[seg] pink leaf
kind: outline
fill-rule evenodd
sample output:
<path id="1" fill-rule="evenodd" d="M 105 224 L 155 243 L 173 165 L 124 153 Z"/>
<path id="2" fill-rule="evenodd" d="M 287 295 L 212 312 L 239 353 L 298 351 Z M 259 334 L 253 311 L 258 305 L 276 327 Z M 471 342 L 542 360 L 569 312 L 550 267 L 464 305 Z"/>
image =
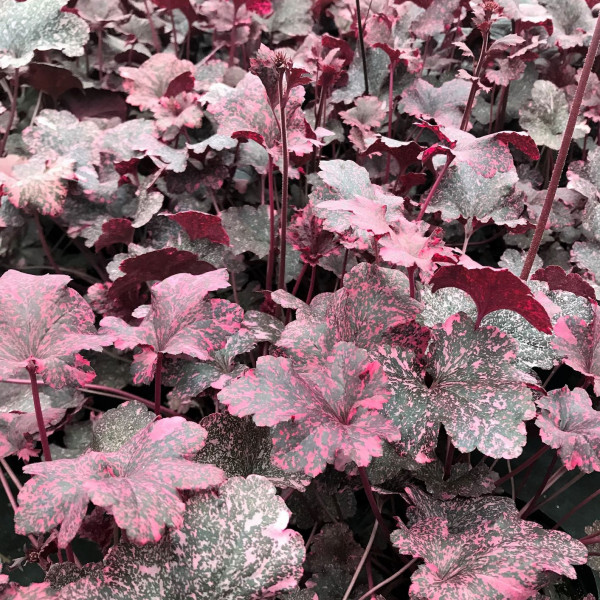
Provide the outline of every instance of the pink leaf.
<path id="1" fill-rule="evenodd" d="M 116 452 L 89 452 L 75 459 L 64 459 L 25 466 L 24 471 L 35 476 L 25 484 L 18 497 L 19 508 L 15 516 L 16 530 L 21 533 L 44 533 L 60 525 L 59 547 L 64 548 L 76 535 L 86 513 L 89 501 L 106 509 L 113 515 L 118 526 L 125 529 L 129 538 L 139 544 L 159 541 L 166 527 L 178 527 L 182 524 L 185 505 L 178 495 L 177 490 L 201 490 L 218 485 L 224 481 L 223 471 L 213 466 L 195 463 L 188 460 L 203 446 L 206 432 L 201 426 L 177 416 L 152 422 Z"/>

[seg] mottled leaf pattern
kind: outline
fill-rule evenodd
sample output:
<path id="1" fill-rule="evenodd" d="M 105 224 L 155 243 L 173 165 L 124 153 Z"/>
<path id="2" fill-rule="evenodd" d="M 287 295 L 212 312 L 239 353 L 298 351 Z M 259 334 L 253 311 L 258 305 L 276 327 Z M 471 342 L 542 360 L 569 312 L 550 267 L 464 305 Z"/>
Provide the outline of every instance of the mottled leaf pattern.
<path id="1" fill-rule="evenodd" d="M 520 519 L 517 511 L 508 499 L 489 496 L 484 498 L 441 502 L 430 499 L 412 511 L 410 528 L 403 526 L 391 534 L 392 542 L 401 553 L 423 558 L 424 562 L 412 576 L 410 592 L 412 598 L 435 600 L 484 600 L 526 600 L 536 593 L 540 573 L 550 571 L 573 578 L 577 576 L 572 565 L 584 564 L 588 555 L 585 546 L 565 533 L 545 530 L 537 524 Z M 420 502 L 424 494 L 411 494 L 411 501 Z"/>
<path id="2" fill-rule="evenodd" d="M 132 367 L 136 383 L 149 382 L 154 375 L 158 352 L 173 355 L 185 354 L 203 360 L 208 360 L 213 350 L 218 348 L 224 333 L 233 333 L 240 327 L 242 308 L 224 300 L 203 300 L 209 292 L 228 287 L 227 272 L 222 269 L 200 275 L 180 274 L 174 275 L 154 285 L 151 290 L 152 299 L 150 309 L 139 326 L 131 326 L 116 317 L 105 317 L 101 322 L 101 332 L 113 339 L 116 347 L 122 349 L 142 348 L 142 352 L 135 355 Z"/>
<path id="3" fill-rule="evenodd" d="M 172 598 L 203 600 L 250 600 L 275 597 L 278 593 L 295 587 L 302 574 L 302 565 L 305 555 L 303 538 L 299 533 L 286 528 L 289 517 L 289 511 L 271 483 L 263 477 L 251 475 L 247 478 L 235 477 L 222 485 L 218 495 L 209 493 L 197 496 L 188 503 L 181 527 L 158 545 L 120 545 L 110 550 L 103 565 L 94 568 L 82 579 L 63 588 L 57 600 L 114 600 L 125 597 L 129 600 L 142 600 Z"/>
<path id="4" fill-rule="evenodd" d="M 373 356 L 381 361 L 394 393 L 384 410 L 402 431 L 401 445 L 420 462 L 429 462 L 433 456 L 439 423 L 443 423 L 455 446 L 464 453 L 477 448 L 487 456 L 512 458 L 518 456 L 525 441 L 525 421 L 536 416 L 531 391 L 526 384 L 536 383 L 533 378 L 515 367 L 517 344 L 495 327 L 483 326 L 475 331 L 472 321 L 463 312 L 449 318 L 441 329 L 433 330 L 430 348 L 424 360 L 424 368 L 432 379 L 431 385 L 426 386 L 424 374 L 415 364 L 410 353 L 402 353 L 390 346 L 382 346 Z"/>
<path id="5" fill-rule="evenodd" d="M 557 448 L 562 461 L 566 468 L 571 470 L 577 467 L 584 472 L 600 471 L 600 412 L 593 409 L 591 399 L 584 389 L 578 388 L 571 390 L 564 388 L 549 392 L 547 396 L 536 399 L 536 403 L 541 410 L 536 422 L 539 428 L 542 440 L 552 448 Z"/>
<path id="6" fill-rule="evenodd" d="M 314 476 L 322 472 L 328 462 L 341 469 L 352 460 L 360 466 L 367 466 L 373 456 L 380 456 L 382 439 L 394 440 L 399 438 L 398 430 L 379 412 L 390 396 L 380 364 L 368 360 L 366 352 L 349 343 L 338 342 L 329 356 L 313 366 L 309 372 L 299 372 L 289 359 L 266 356 L 258 359 L 256 368 L 230 384 L 219 395 L 219 400 L 228 406 L 230 413 L 239 416 L 253 415 L 256 425 L 276 426 L 272 435 L 275 449 L 273 460 L 276 465 L 285 469 L 300 470 Z"/>
<path id="7" fill-rule="evenodd" d="M 195 463 L 189 461 L 204 444 L 206 432 L 202 427 L 179 417 L 157 420 L 141 430 L 115 452 L 89 452 L 75 459 L 65 459 L 26 466 L 26 472 L 35 476 L 26 483 L 18 496 L 19 508 L 15 516 L 16 530 L 22 534 L 46 532 L 60 525 L 59 545 L 64 548 L 76 535 L 86 513 L 89 501 L 106 509 L 113 515 L 118 526 L 126 530 L 130 539 L 140 544 L 160 540 L 166 526 L 178 527 L 182 523 L 185 506 L 176 490 L 202 490 L 219 484 L 224 480 L 223 472 L 215 466 Z"/>
<path id="8" fill-rule="evenodd" d="M 59 388 L 69 385 L 81 385 L 90 382 L 95 376 L 88 362 L 76 353 L 83 349 L 99 350 L 110 342 L 96 334 L 93 311 L 78 293 L 67 286 L 71 278 L 63 275 L 50 275 L 36 276 L 9 270 L 0 277 L 0 336 L 4 342 L 0 345 L 0 378 L 27 377 L 26 367 L 32 363 L 44 382 L 53 387 Z"/>

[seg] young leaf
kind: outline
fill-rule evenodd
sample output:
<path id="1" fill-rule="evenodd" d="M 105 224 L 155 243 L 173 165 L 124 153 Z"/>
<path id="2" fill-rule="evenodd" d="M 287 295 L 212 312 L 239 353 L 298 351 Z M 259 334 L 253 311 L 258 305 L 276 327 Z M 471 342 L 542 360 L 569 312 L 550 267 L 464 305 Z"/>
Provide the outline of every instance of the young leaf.
<path id="1" fill-rule="evenodd" d="M 207 433 L 201 426 L 178 417 L 157 420 L 141 430 L 115 452 L 89 452 L 75 459 L 65 459 L 25 466 L 26 472 L 35 476 L 26 483 L 18 497 L 19 507 L 15 515 L 15 529 L 20 533 L 43 533 L 61 525 L 57 544 L 64 549 L 75 536 L 86 513 L 89 501 L 104 508 L 113 515 L 118 526 L 125 529 L 129 538 L 139 544 L 159 541 L 166 526 L 179 527 L 182 523 L 185 506 L 176 490 L 202 490 L 223 483 L 224 476 L 221 470 L 211 465 L 202 465 L 188 461 L 203 445 Z"/>
<path id="2" fill-rule="evenodd" d="M 462 452 L 469 452 L 477 448 L 487 456 L 511 458 L 518 456 L 526 440 L 524 421 L 533 418 L 535 413 L 531 390 L 527 387 L 536 381 L 515 366 L 517 343 L 495 327 L 485 326 L 475 329 L 472 321 L 462 312 L 448 319 L 442 328 L 433 330 L 429 350 L 423 361 L 425 370 L 433 382 L 426 386 L 424 368 L 415 364 L 413 354 L 390 346 L 381 346 L 372 356 L 380 361 L 389 380 L 394 395 L 383 409 L 402 433 L 400 444 L 403 450 L 422 463 L 432 460 L 440 421 L 444 426 L 454 444 Z"/>
<path id="3" fill-rule="evenodd" d="M 84 46 L 88 41 L 89 29 L 84 20 L 71 13 L 61 11 L 67 0 L 29 0 L 22 2 L 11 0 L 0 0 L 0 70 L 23 67 L 33 60 L 34 51 L 61 50 L 69 57 L 81 56 L 84 52 Z"/>
<path id="4" fill-rule="evenodd" d="M 404 526 L 393 532 L 391 538 L 394 545 L 401 553 L 423 558 L 425 562 L 413 573 L 410 591 L 411 597 L 435 600 L 450 598 L 458 600 L 506 600 L 525 600 L 535 594 L 541 573 L 549 571 L 575 579 L 576 573 L 572 565 L 586 563 L 587 551 L 584 545 L 563 532 L 545 530 L 537 524 L 520 519 L 517 511 L 510 500 L 491 496 L 470 500 L 435 501 L 429 498 L 422 504 L 425 494 L 407 490 L 412 501 L 417 503 L 416 509 L 409 509 L 413 524 L 409 529 Z"/>
<path id="5" fill-rule="evenodd" d="M 122 350 L 142 347 L 142 352 L 135 355 L 132 367 L 135 383 L 148 383 L 153 379 L 158 353 L 174 355 L 185 354 L 203 360 L 208 360 L 224 332 L 233 333 L 237 330 L 242 319 L 240 307 L 225 300 L 202 301 L 210 291 L 222 289 L 229 286 L 227 270 L 222 269 L 201 275 L 180 274 L 174 275 L 151 287 L 151 307 L 139 326 L 133 327 L 117 317 L 105 317 L 101 322 L 101 332 L 114 340 L 115 347 Z"/>
<path id="6" fill-rule="evenodd" d="M 535 403 L 542 409 L 536 421 L 539 428 L 542 441 L 553 448 L 558 448 L 558 453 L 567 469 L 571 470 L 578 467 L 584 472 L 600 471 L 600 412 L 593 409 L 591 399 L 585 389 L 577 388 L 570 390 L 566 386 L 561 389 L 550 391 L 547 396 L 538 398 Z"/>
<path id="7" fill-rule="evenodd" d="M 273 463 L 283 469 L 302 470 L 309 475 L 315 476 L 324 471 L 327 464 L 334 464 L 340 471 L 351 460 L 359 466 L 367 466 L 373 456 L 381 456 L 383 439 L 394 440 L 399 438 L 398 431 L 379 412 L 390 396 L 381 367 L 377 362 L 369 361 L 366 352 L 349 343 L 339 342 L 333 348 L 332 353 L 319 363 L 313 365 L 309 372 L 299 372 L 289 359 L 266 356 L 258 359 L 256 368 L 233 382 L 218 394 L 219 400 L 228 406 L 230 413 L 239 416 L 253 415 L 256 425 L 278 426 L 273 431 L 274 446 Z"/>
<path id="8" fill-rule="evenodd" d="M 9 270 L 0 277 L 0 336 L 3 342 L 0 348 L 0 378 L 28 377 L 25 369 L 32 363 L 44 382 L 52 387 L 59 388 L 69 385 L 79 386 L 90 382 L 95 376 L 87 361 L 76 353 L 81 350 L 101 350 L 103 345 L 109 345 L 109 341 L 96 334 L 94 313 L 82 297 L 67 285 L 71 278 L 63 275 L 50 275 L 36 276 Z"/>
<path id="9" fill-rule="evenodd" d="M 562 290 L 567 291 L 592 301 L 596 302 L 596 296 L 594 290 L 591 285 L 584 280 L 581 276 L 575 273 L 567 273 L 559 265 L 551 265 L 543 269 L 538 269 L 531 277 L 532 280 L 543 281 L 548 282 L 550 290 Z"/>
<path id="10" fill-rule="evenodd" d="M 57 600 L 104 600 L 121 597 L 131 600 L 147 600 L 160 598 L 208 600 L 248 600 L 273 597 L 281 592 L 295 587 L 302 574 L 302 564 L 305 557 L 304 543 L 301 534 L 286 528 L 290 513 L 282 499 L 276 495 L 276 488 L 263 477 L 251 475 L 245 479 L 240 477 L 232 478 L 221 486 L 218 495 L 210 493 L 199 495 L 188 502 L 180 529 L 170 533 L 169 538 L 157 545 L 148 545 L 141 548 L 130 544 L 122 544 L 110 550 L 103 564 L 91 567 L 88 575 L 60 590 Z"/>
<path id="11" fill-rule="evenodd" d="M 530 323 L 540 331 L 547 333 L 552 333 L 552 325 L 549 316 L 544 308 L 534 297 L 530 289 L 523 281 L 506 269 L 496 269 L 489 267 L 470 269 L 462 265 L 443 266 L 431 277 L 432 292 L 448 287 L 458 288 L 469 294 L 477 306 L 477 319 L 475 323 L 475 328 L 479 327 L 482 320 L 486 315 L 495 311 L 505 309 L 514 311 L 521 315 Z"/>
<path id="12" fill-rule="evenodd" d="M 191 240 L 206 239 L 216 243 L 228 246 L 230 241 L 226 232 L 221 223 L 221 217 L 198 211 L 184 211 L 165 216 L 178 223 L 186 232 Z"/>

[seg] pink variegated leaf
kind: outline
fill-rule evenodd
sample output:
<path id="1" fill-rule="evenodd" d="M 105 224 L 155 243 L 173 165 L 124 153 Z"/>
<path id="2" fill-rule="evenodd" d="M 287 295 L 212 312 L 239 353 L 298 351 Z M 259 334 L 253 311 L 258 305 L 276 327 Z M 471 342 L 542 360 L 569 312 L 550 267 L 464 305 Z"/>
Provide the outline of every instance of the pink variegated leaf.
<path id="1" fill-rule="evenodd" d="M 566 386 L 561 389 L 550 391 L 547 396 L 538 398 L 535 402 L 541 410 L 536 422 L 540 430 L 540 434 L 543 441 L 552 448 L 557 448 L 559 455 L 568 471 L 578 467 L 584 472 L 600 471 L 600 412 L 593 409 L 591 399 L 585 389 L 577 388 L 570 390 Z"/>
<path id="2" fill-rule="evenodd" d="M 166 526 L 177 527 L 182 524 L 185 505 L 178 495 L 177 490 L 203 490 L 221 484 L 225 478 L 223 472 L 215 466 L 195 463 L 189 460 L 204 444 L 206 432 L 201 426 L 178 417 L 159 420 L 149 424 L 115 452 L 88 452 L 75 459 L 63 459 L 26 466 L 24 470 L 34 476 L 25 484 L 18 497 L 19 507 L 15 515 L 15 528 L 20 534 L 43 533 L 60 526 L 58 545 L 63 548 L 75 537 L 86 513 L 89 501 L 104 508 L 113 515 L 118 526 L 125 529 L 129 538 L 139 544 L 159 541 Z"/>
<path id="3" fill-rule="evenodd" d="M 180 60 L 172 54 L 164 53 L 157 53 L 151 57 L 139 67 L 121 67 L 119 72 L 123 79 L 123 87 L 128 94 L 127 101 L 131 105 L 136 106 L 143 110 L 151 110 L 158 107 L 162 97 L 167 95 L 171 82 L 184 73 L 188 72 L 194 74 L 194 64 L 186 60 Z"/>
<path id="4" fill-rule="evenodd" d="M 305 558 L 304 541 L 298 532 L 286 528 L 290 513 L 281 497 L 276 494 L 276 488 L 264 477 L 251 474 L 248 478 L 234 477 L 221 486 L 218 494 L 208 493 L 198 495 L 189 501 L 179 529 L 169 533 L 161 543 L 142 546 L 124 543 L 112 548 L 101 565 L 86 565 L 86 573 L 81 579 L 62 588 L 56 600 L 104 600 L 120 598 L 131 600 L 170 599 L 225 600 L 247 600 L 276 597 L 279 593 L 296 587 L 302 573 L 302 564 Z"/>
<path id="5" fill-rule="evenodd" d="M 462 312 L 448 319 L 442 328 L 432 330 L 430 348 L 420 364 L 415 363 L 412 353 L 389 346 L 381 346 L 372 356 L 380 361 L 390 382 L 394 394 L 384 409 L 403 434 L 400 443 L 404 452 L 413 456 L 419 462 L 429 462 L 433 458 L 440 421 L 444 426 L 455 446 L 463 452 L 469 452 L 476 448 L 488 456 L 509 458 L 518 457 L 526 440 L 525 421 L 535 416 L 532 393 L 528 386 L 535 383 L 535 379 L 516 367 L 517 343 L 496 327 L 484 326 L 475 330 L 473 321 Z M 432 381 L 429 386 L 426 382 L 426 374 Z"/>
<path id="6" fill-rule="evenodd" d="M 18 162 L 13 166 L 10 175 L 0 171 L 0 187 L 7 199 L 16 207 L 24 210 L 35 211 L 45 215 L 55 216 L 61 213 L 67 196 L 67 181 L 76 179 L 73 160 L 67 157 L 59 156 L 48 159 L 41 155 L 35 155 L 25 161 Z"/>
<path id="7" fill-rule="evenodd" d="M 475 328 L 479 325 L 486 315 L 499 310 L 511 310 L 519 314 L 540 331 L 544 333 L 552 333 L 552 324 L 549 316 L 542 304 L 535 299 L 531 290 L 524 282 L 507 269 L 495 269 L 490 267 L 468 268 L 462 265 L 453 265 L 440 268 L 433 276 L 430 282 L 433 292 L 448 287 L 458 288 L 470 295 L 476 305 L 478 313 Z"/>
<path id="8" fill-rule="evenodd" d="M 7 588 L 3 589 L 0 585 L 0 600 L 56 600 L 58 592 L 51 586 L 49 582 L 45 582 L 41 583 L 33 583 L 26 587 L 23 587 L 13 583 L 9 584 Z"/>
<path id="9" fill-rule="evenodd" d="M 81 350 L 101 350 L 102 346 L 110 344 L 109 340 L 97 335 L 94 323 L 95 318 L 92 309 L 76 291 L 67 287 L 70 277 L 62 275 L 50 275 L 36 276 L 9 270 L 0 277 L 0 365 L 0 379 L 15 377 L 28 377 L 26 368 L 33 364 L 43 381 L 52 387 L 60 388 L 69 385 L 79 386 L 90 382 L 95 375 L 88 362 L 77 353 Z"/>
<path id="10" fill-rule="evenodd" d="M 413 573 L 410 591 L 411 598 L 434 600 L 506 600 L 526 600 L 536 593 L 542 573 L 549 571 L 576 579 L 574 565 L 585 564 L 588 553 L 584 545 L 563 532 L 547 531 L 536 523 L 523 520 L 510 500 L 491 496 L 475 499 L 460 499 L 443 502 L 433 500 L 417 490 L 407 490 L 410 501 L 418 503 L 415 508 L 409 508 L 411 527 L 402 526 L 391 534 L 392 543 L 401 553 L 423 558 L 425 562 Z"/>
<path id="11" fill-rule="evenodd" d="M 564 363 L 584 375 L 592 378 L 594 383 L 594 391 L 596 395 L 600 394 L 600 309 L 597 304 L 592 305 L 593 316 L 590 322 L 573 316 L 564 316 L 559 319 L 554 328 L 555 337 L 552 345 L 563 359 Z"/>
<path id="12" fill-rule="evenodd" d="M 133 370 L 135 383 L 149 382 L 153 378 L 158 352 L 175 356 L 183 354 L 203 360 L 210 359 L 212 351 L 218 348 L 224 333 L 234 334 L 239 328 L 243 313 L 239 306 L 225 300 L 204 300 L 208 293 L 229 286 L 227 270 L 221 269 L 200 275 L 192 275 L 185 273 L 174 275 L 151 287 L 151 306 L 139 326 L 131 326 L 118 317 L 105 317 L 101 322 L 101 332 L 112 339 L 117 348 L 123 350 L 139 347 L 142 351 L 134 357 Z"/>
<path id="13" fill-rule="evenodd" d="M 257 425 L 275 426 L 272 435 L 274 446 L 273 463 L 286 470 L 302 470 L 313 477 L 324 471 L 328 462 L 341 471 L 351 460 L 360 466 L 367 466 L 372 457 L 382 455 L 382 441 L 399 439 L 398 431 L 379 411 L 391 395 L 378 362 L 368 360 L 367 352 L 349 343 L 339 341 L 325 359 L 313 365 L 308 373 L 297 370 L 289 359 L 266 356 L 258 359 L 256 368 L 230 384 L 219 393 L 219 400 L 228 406 L 229 412 L 238 416 L 252 415 Z"/>
<path id="14" fill-rule="evenodd" d="M 326 293 L 316 296 L 306 310 L 298 310 L 297 319 L 286 326 L 276 345 L 298 365 L 312 364 L 313 360 L 323 360 L 338 341 L 350 342 L 367 349 L 374 347 L 395 327 L 413 321 L 420 310 L 420 304 L 410 297 L 408 278 L 400 271 L 380 267 L 366 263 L 360 263 L 344 276 L 344 287 L 333 294 Z"/>

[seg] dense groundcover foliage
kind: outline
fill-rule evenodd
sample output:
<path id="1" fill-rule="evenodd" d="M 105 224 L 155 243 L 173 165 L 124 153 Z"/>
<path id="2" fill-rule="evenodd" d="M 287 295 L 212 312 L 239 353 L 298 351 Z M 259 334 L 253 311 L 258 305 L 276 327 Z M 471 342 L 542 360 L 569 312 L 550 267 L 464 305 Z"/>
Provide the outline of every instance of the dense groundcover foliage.
<path id="1" fill-rule="evenodd" d="M 598 597 L 592 572 L 600 567 L 600 308 L 600 61 L 595 60 L 600 35 L 592 0 L 27 0 L 0 0 L 0 491 L 11 532 L 0 535 L 0 600 L 527 600 L 591 600 Z M 597 510 L 577 531 L 572 518 Z"/>

